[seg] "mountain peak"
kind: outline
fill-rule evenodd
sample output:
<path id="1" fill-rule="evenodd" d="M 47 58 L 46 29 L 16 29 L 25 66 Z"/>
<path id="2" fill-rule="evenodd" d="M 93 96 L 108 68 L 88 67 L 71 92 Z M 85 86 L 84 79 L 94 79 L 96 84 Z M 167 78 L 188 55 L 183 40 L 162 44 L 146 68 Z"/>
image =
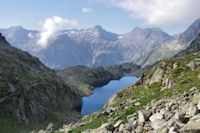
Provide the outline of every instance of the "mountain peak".
<path id="1" fill-rule="evenodd" d="M 99 32 L 106 31 L 99 25 L 97 25 L 93 27 L 92 30 L 94 30 Z"/>
<path id="2" fill-rule="evenodd" d="M 20 29 L 25 29 L 21 26 L 11 26 L 9 29 L 15 30 Z"/>
<path id="3" fill-rule="evenodd" d="M 199 34 L 200 30 L 200 18 L 196 20 L 188 27 L 188 28 L 185 32 L 181 34 L 178 40 L 181 44 L 186 44 L 190 42 L 195 39 L 198 34 Z"/>
<path id="4" fill-rule="evenodd" d="M 136 26 L 135 29 L 134 27 L 132 31 L 141 31 L 142 29 L 141 28 Z"/>
<path id="5" fill-rule="evenodd" d="M 103 30 L 103 29 L 100 25 L 96 25 L 95 27 L 94 25 L 94 29 Z"/>

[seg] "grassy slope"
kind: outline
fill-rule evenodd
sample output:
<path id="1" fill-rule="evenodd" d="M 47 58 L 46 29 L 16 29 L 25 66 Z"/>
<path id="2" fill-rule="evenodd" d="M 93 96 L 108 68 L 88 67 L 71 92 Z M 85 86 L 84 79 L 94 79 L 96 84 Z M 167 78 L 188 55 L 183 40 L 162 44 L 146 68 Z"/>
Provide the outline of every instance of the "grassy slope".
<path id="1" fill-rule="evenodd" d="M 162 80 L 153 84 L 146 89 L 145 88 L 143 84 L 143 86 L 135 87 L 140 81 L 139 80 L 136 84 L 124 89 L 117 93 L 118 97 L 117 99 L 116 97 L 116 103 L 111 106 L 116 107 L 118 107 L 117 111 L 114 112 L 112 116 L 107 117 L 103 117 L 97 118 L 97 112 L 86 117 L 85 120 L 80 120 L 79 123 L 90 120 L 91 122 L 81 127 L 77 128 L 72 131 L 72 133 L 78 133 L 82 131 L 84 131 L 88 129 L 94 129 L 100 127 L 102 123 L 105 123 L 108 119 L 113 118 L 117 121 L 119 119 L 126 121 L 128 115 L 132 114 L 146 105 L 153 100 L 156 99 L 156 100 L 161 99 L 165 97 L 171 97 L 172 95 L 176 95 L 179 93 L 184 93 L 182 92 L 187 91 L 192 87 L 197 87 L 197 89 L 200 89 L 200 77 L 199 79 L 200 72 L 200 68 L 199 66 L 197 67 L 192 71 L 185 65 L 197 58 L 200 58 L 200 52 L 199 52 L 186 56 L 187 57 L 182 57 L 171 59 L 165 60 L 157 64 L 156 67 L 149 70 L 144 73 L 148 79 L 150 79 L 155 71 L 155 70 L 162 62 L 166 62 L 166 66 L 163 68 L 165 73 L 164 75 L 171 76 L 172 78 L 176 83 L 177 84 L 173 87 L 164 91 L 161 91 L 162 85 Z M 132 106 L 127 110 L 124 111 L 124 107 L 119 105 L 124 102 L 128 99 L 137 99 L 137 101 L 141 103 L 141 106 L 137 107 L 136 106 Z M 174 63 L 178 63 L 178 67 L 174 69 L 172 69 Z M 167 68 L 171 68 L 169 73 L 167 69 Z M 200 61 L 196 61 L 196 62 L 200 62 Z M 104 110 L 100 111 L 101 112 Z"/>

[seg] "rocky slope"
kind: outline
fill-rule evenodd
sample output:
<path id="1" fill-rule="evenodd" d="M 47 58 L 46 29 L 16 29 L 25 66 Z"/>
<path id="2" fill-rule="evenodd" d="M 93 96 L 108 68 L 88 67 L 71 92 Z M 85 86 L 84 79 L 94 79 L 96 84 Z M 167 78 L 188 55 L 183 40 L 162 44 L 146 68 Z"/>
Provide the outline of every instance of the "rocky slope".
<path id="1" fill-rule="evenodd" d="M 77 132 L 94 133 L 98 132 L 100 133 L 121 132 L 130 133 L 128 132 L 145 133 L 171 133 L 180 132 L 184 133 L 186 132 L 195 133 L 200 132 L 199 123 L 200 107 L 199 109 L 200 99 L 200 51 L 183 57 L 174 58 L 162 61 L 158 63 L 152 68 L 148 70 L 141 75 L 139 80 L 133 85 L 118 92 L 112 96 L 105 106 L 103 110 L 99 111 L 87 116 L 83 117 L 79 122 L 66 125 L 59 129 L 60 132 L 71 132 L 75 133 Z"/>
<path id="2" fill-rule="evenodd" d="M 110 81 L 112 80 L 116 80 L 121 78 L 124 76 L 135 76 L 139 77 L 139 76 L 142 72 L 143 71 L 140 66 L 130 63 L 123 63 L 125 64 L 115 65 L 108 65 L 104 67 L 95 67 L 91 68 L 83 66 L 77 66 L 66 68 L 67 69 L 57 71 L 57 74 L 69 85 L 73 88 L 80 94 L 83 96 L 92 94 L 92 90 L 96 87 L 102 86 L 106 84 Z"/>
<path id="3" fill-rule="evenodd" d="M 199 33 L 197 38 L 191 42 L 189 46 L 185 49 L 181 51 L 177 54 L 176 53 L 176 57 L 183 56 L 190 54 L 195 52 L 200 51 L 200 33 Z"/>
<path id="4" fill-rule="evenodd" d="M 38 58 L 32 56 L 26 52 L 20 50 L 11 46 L 0 33 L 0 132 L 21 132 L 30 129 L 32 123 L 39 123 L 42 125 L 47 123 L 51 121 L 58 122 L 63 122 L 62 120 L 66 118 L 70 115 L 71 116 L 75 115 L 77 111 L 80 111 L 82 103 L 81 96 L 76 93 L 61 80 L 56 74 L 53 70 L 51 70 L 41 63 Z M 26 125 L 22 123 L 30 124 L 31 125 Z M 73 117 L 70 118 L 73 119 Z"/>
<path id="5" fill-rule="evenodd" d="M 173 41 L 162 46 L 158 48 L 150 49 L 139 58 L 133 62 L 137 64 L 144 66 L 148 65 L 153 64 L 158 61 L 163 59 L 170 58 L 174 56 L 181 50 L 185 49 L 190 43 L 194 39 L 195 39 L 200 31 L 200 19 L 198 19 L 192 23 L 184 32 L 177 36 L 179 37 Z"/>

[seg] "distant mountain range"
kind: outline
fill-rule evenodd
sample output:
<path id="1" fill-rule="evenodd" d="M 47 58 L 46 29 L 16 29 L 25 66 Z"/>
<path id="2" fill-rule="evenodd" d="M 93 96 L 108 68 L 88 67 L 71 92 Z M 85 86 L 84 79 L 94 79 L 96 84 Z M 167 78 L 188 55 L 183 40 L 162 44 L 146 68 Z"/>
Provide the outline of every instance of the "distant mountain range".
<path id="1" fill-rule="evenodd" d="M 77 65 L 94 66 L 103 66 L 109 64 L 117 64 L 127 62 L 131 62 L 140 65 L 144 66 L 155 63 L 157 61 L 166 58 L 171 57 L 177 53 L 181 49 L 185 48 L 191 40 L 192 40 L 196 37 L 200 28 L 200 19 L 198 19 L 183 33 L 177 35 L 171 36 L 165 32 L 158 28 L 148 28 L 142 29 L 138 27 L 134 28 L 131 32 L 121 35 L 109 32 L 104 29 L 98 25 L 92 28 L 79 30 L 75 29 L 62 31 L 52 43 L 45 49 L 38 51 L 38 46 L 36 45 L 39 33 L 39 31 L 27 30 L 20 26 L 15 27 L 11 27 L 7 29 L 0 29 L 0 31 L 7 39 L 12 45 L 23 50 L 27 51 L 33 55 L 39 57 L 40 60 L 48 66 L 55 69 L 62 69 L 68 67 Z"/>

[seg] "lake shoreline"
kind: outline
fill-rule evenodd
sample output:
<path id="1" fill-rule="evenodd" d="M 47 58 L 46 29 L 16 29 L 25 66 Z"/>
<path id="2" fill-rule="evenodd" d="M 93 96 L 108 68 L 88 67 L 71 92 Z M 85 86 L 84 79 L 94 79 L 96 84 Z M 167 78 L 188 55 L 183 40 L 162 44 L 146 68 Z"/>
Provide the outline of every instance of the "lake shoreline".
<path id="1" fill-rule="evenodd" d="M 117 80 L 112 80 L 107 83 L 107 84 L 100 87 L 98 87 L 94 88 L 93 93 L 92 95 L 88 96 L 82 97 L 82 102 L 83 102 L 81 111 L 81 115 L 84 116 L 92 113 L 98 110 L 103 109 L 104 104 L 105 104 L 110 97 L 118 91 L 131 85 L 137 81 L 138 79 L 137 77 L 133 76 L 125 76 Z"/>

